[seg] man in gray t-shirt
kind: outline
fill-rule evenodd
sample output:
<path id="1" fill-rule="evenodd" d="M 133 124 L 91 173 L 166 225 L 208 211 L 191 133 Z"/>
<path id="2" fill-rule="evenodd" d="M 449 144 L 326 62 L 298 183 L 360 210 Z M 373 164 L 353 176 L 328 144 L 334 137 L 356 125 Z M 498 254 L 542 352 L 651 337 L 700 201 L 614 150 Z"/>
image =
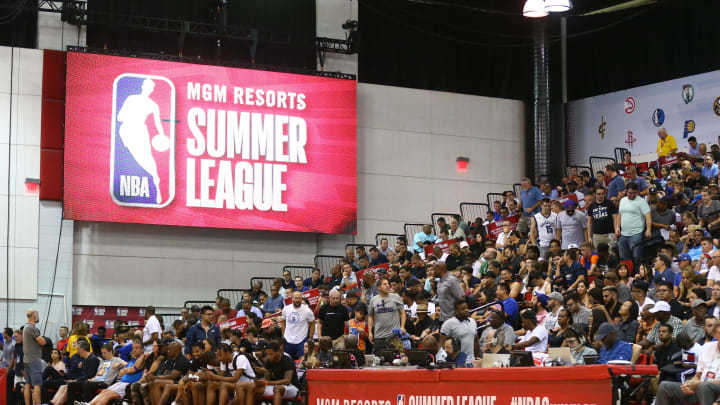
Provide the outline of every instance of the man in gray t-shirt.
<path id="1" fill-rule="evenodd" d="M 27 312 L 27 323 L 23 329 L 23 360 L 26 376 L 33 388 L 32 395 L 33 405 L 41 405 L 41 395 L 42 373 L 43 371 L 41 358 L 42 348 L 46 343 L 45 339 L 41 336 L 39 331 L 35 325 L 39 320 L 38 311 L 30 308 Z"/>
<path id="2" fill-rule="evenodd" d="M 661 236 L 661 230 L 665 230 L 665 235 L 669 236 L 668 232 L 670 231 L 672 225 L 676 224 L 676 216 L 674 212 L 668 208 L 668 204 L 666 198 L 660 198 L 657 202 L 655 207 L 651 209 L 652 229 L 652 237 Z"/>
<path id="3" fill-rule="evenodd" d="M 402 299 L 396 294 L 390 292 L 391 288 L 388 279 L 380 279 L 377 284 L 379 294 L 373 297 L 368 308 L 368 318 L 369 340 L 373 343 L 375 350 L 384 349 L 389 341 L 393 336 L 393 329 L 399 329 L 405 334 L 404 326 L 406 319 L 406 315 Z"/>
<path id="4" fill-rule="evenodd" d="M 568 249 L 568 246 L 572 244 L 579 246 L 587 240 L 587 217 L 585 213 L 576 210 L 576 203 L 572 200 L 567 200 L 564 204 L 565 211 L 559 213 L 557 219 L 558 224 L 557 231 L 557 236 L 561 241 L 561 246 L 563 250 Z"/>
<path id="5" fill-rule="evenodd" d="M 442 324 L 440 332 L 441 332 L 440 339 L 443 346 L 446 338 L 455 338 L 459 340 L 461 344 L 461 351 L 467 355 L 466 363 L 472 363 L 475 358 L 475 347 L 478 343 L 477 326 L 475 319 L 469 317 L 469 311 L 467 303 L 463 300 L 457 300 L 454 305 L 455 316 L 447 320 Z"/>

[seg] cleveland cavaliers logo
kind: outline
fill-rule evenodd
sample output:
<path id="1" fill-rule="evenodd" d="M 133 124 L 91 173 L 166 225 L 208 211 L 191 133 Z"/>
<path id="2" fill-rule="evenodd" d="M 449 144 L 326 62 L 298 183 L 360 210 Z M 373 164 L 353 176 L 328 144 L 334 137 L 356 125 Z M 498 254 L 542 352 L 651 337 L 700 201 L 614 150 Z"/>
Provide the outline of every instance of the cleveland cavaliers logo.
<path id="1" fill-rule="evenodd" d="M 175 191 L 175 89 L 171 81 L 164 77 L 136 74 L 122 74 L 115 79 L 113 87 L 113 113 L 111 133 L 111 157 L 110 190 L 114 203 L 125 206 L 159 208 L 167 206 L 173 200 Z"/>

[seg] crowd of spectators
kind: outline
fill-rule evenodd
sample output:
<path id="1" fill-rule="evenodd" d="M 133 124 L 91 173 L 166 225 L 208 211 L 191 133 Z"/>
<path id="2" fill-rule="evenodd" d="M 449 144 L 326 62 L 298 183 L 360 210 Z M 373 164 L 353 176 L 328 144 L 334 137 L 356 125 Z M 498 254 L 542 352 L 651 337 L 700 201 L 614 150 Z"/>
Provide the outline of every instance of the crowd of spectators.
<path id="1" fill-rule="evenodd" d="M 425 225 L 410 241 L 400 237 L 393 246 L 384 238 L 377 247 L 349 249 L 327 275 L 316 268 L 308 278 L 287 271 L 265 292 L 261 283 L 253 284 L 238 303 L 219 296 L 215 306 L 186 308 L 171 325 L 162 325 L 150 306 L 145 312 L 147 320 L 142 328 L 119 325 L 109 342 L 94 354 L 83 323 L 63 332 L 50 358 L 42 362 L 36 349 L 47 344 L 33 326 L 38 312 L 28 313 L 28 323 L 22 331 L 5 330 L 2 363 L 15 378 L 25 379 L 25 403 L 49 402 L 55 405 L 76 401 L 99 405 L 123 398 L 134 405 L 225 404 L 230 396 L 248 405 L 264 395 L 276 403 L 297 396 L 305 369 L 331 366 L 333 350 L 351 351 L 353 366 L 365 367 L 366 355 L 390 348 L 401 354 L 411 349 L 425 349 L 437 363 L 452 363 L 458 367 L 478 367 L 486 354 L 509 354 L 515 351 L 532 352 L 536 359 L 547 359 L 548 348 L 568 348 L 574 364 L 618 362 L 657 364 L 660 374 L 642 396 L 657 396 L 656 404 L 713 403 L 720 392 L 720 343 L 720 199 L 717 162 L 720 152 L 715 144 L 709 152 L 690 137 L 690 150 L 671 165 L 640 170 L 631 155 L 595 174 L 573 171 L 558 184 L 543 182 L 538 186 L 523 178 L 520 196 L 508 190 L 486 215 L 467 224 L 458 215 Z M 661 129 L 658 134 L 658 154 L 663 157 L 678 152 L 674 139 Z M 247 328 L 232 330 L 225 321 L 245 316 Z M 317 304 L 308 301 L 310 291 L 317 291 Z"/>

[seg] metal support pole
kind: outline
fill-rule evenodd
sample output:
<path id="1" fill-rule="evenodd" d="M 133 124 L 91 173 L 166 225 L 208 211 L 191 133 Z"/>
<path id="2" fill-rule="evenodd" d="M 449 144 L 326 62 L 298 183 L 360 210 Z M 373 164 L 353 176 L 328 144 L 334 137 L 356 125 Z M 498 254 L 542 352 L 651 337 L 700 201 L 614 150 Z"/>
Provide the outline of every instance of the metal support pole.
<path id="1" fill-rule="evenodd" d="M 533 117 L 534 163 L 534 177 L 536 182 L 540 182 L 540 175 L 549 175 L 550 135 L 550 106 L 549 83 L 549 61 L 548 50 L 545 35 L 545 23 L 543 18 L 535 23 L 534 38 L 533 61 L 533 97 L 532 101 Z"/>
<path id="2" fill-rule="evenodd" d="M 562 79 L 562 100 L 565 105 L 568 101 L 567 98 L 567 19 L 564 15 L 561 19 L 561 49 Z"/>

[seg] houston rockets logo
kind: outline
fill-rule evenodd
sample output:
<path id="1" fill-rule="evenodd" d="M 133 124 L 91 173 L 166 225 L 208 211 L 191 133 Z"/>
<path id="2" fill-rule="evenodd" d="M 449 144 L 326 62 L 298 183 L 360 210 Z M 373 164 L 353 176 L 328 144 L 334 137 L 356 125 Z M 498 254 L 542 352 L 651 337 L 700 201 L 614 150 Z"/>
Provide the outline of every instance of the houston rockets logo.
<path id="1" fill-rule="evenodd" d="M 173 200 L 175 191 L 175 89 L 171 81 L 164 77 L 136 74 L 121 74 L 115 79 L 113 87 L 113 115 L 111 133 L 110 193 L 114 202 L 119 205 L 140 207 L 161 208 L 167 206 Z"/>

